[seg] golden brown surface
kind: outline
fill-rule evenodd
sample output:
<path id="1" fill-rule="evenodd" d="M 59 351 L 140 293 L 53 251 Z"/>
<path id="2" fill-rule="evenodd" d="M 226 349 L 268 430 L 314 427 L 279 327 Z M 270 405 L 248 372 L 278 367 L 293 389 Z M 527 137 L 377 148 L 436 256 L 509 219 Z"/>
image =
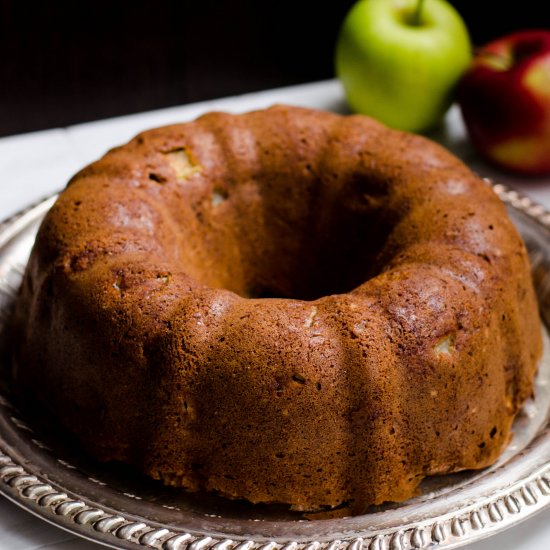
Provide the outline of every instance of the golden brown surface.
<path id="1" fill-rule="evenodd" d="M 284 502 L 304 511 L 348 503 L 350 511 L 361 512 L 370 504 L 409 498 L 424 476 L 491 465 L 509 439 L 511 422 L 529 394 L 541 347 L 539 322 L 525 247 L 493 191 L 447 151 L 423 138 L 390 130 L 363 116 L 344 117 L 315 110 L 279 106 L 238 116 L 213 112 L 193 122 L 145 132 L 77 174 L 43 221 L 17 304 L 16 381 L 30 392 L 99 459 L 130 462 L 153 477 L 194 490 L 201 488 L 256 502 Z"/>

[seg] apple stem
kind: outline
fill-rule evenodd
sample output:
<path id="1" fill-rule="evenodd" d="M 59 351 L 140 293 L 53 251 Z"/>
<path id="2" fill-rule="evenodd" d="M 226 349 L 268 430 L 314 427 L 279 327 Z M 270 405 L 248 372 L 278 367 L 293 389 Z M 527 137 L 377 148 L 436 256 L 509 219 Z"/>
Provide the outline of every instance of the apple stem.
<path id="1" fill-rule="evenodd" d="M 421 24 L 421 19 L 424 2 L 424 0 L 417 0 L 417 2 L 415 10 L 413 14 L 412 21 L 412 25 L 415 26 L 420 26 Z"/>

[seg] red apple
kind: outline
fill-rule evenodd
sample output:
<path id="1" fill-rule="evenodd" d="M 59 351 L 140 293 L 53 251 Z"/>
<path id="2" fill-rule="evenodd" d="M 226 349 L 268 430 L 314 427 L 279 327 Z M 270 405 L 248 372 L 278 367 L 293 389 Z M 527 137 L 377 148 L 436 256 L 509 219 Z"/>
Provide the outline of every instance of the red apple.
<path id="1" fill-rule="evenodd" d="M 464 120 L 473 144 L 485 158 L 501 167 L 521 174 L 538 175 L 550 172 L 550 31 L 540 30 L 527 30 L 509 35 L 491 43 L 480 49 L 458 87 L 458 98 Z"/>

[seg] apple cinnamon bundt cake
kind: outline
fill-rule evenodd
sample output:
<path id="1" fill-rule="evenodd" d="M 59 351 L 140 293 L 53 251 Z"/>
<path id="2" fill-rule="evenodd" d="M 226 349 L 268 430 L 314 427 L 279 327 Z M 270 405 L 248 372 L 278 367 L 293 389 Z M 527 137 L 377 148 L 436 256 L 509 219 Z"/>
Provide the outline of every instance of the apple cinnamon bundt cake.
<path id="1" fill-rule="evenodd" d="M 454 156 L 425 138 L 391 130 L 366 117 L 340 115 L 297 107 L 279 106 L 240 115 L 209 113 L 192 122 L 146 131 L 76 174 L 42 222 L 16 306 L 15 382 L 99 459 L 127 462 L 164 483 L 257 502 L 291 504 L 295 510 L 316 510 L 346 504 L 352 512 L 363 512 L 369 505 L 409 498 L 425 476 L 487 466 L 494 462 L 509 439 L 513 418 L 530 393 L 541 347 L 540 324 L 525 246 L 493 191 Z"/>

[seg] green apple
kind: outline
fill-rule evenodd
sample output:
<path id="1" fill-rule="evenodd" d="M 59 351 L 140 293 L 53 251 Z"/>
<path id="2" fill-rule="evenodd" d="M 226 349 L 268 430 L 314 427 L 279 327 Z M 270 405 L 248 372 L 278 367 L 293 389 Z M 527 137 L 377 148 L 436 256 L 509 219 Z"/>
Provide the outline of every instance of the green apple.
<path id="1" fill-rule="evenodd" d="M 359 0 L 346 16 L 337 41 L 335 58 L 337 75 L 343 84 L 349 105 L 354 111 L 372 116 L 392 127 L 410 131 L 424 131 L 436 125 L 452 102 L 454 88 L 470 63 L 472 50 L 469 35 L 463 20 L 453 7 L 444 0 Z"/>

